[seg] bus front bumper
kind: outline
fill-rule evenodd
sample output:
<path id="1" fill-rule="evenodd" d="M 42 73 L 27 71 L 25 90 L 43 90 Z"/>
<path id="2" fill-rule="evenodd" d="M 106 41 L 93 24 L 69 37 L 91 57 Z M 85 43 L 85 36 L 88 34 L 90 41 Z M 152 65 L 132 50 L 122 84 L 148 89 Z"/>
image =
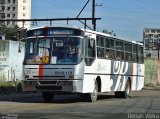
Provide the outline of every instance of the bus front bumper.
<path id="1" fill-rule="evenodd" d="M 78 92 L 76 93 L 81 93 L 82 91 L 83 84 L 83 80 L 23 80 L 22 83 L 23 91 L 39 91 L 43 92 L 45 91 L 60 92 L 67 92 L 74 93 Z"/>

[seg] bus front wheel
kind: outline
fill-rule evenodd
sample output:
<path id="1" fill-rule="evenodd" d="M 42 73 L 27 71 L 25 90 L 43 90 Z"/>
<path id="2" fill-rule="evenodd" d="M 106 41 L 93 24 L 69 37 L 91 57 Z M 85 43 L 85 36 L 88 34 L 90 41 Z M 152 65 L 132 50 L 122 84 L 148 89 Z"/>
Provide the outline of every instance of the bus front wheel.
<path id="1" fill-rule="evenodd" d="M 96 80 L 95 82 L 94 88 L 93 92 L 88 94 L 88 101 L 91 102 L 96 102 L 98 97 L 98 85 Z"/>
<path id="2" fill-rule="evenodd" d="M 42 92 L 42 96 L 44 101 L 47 102 L 51 102 L 53 100 L 54 94 L 53 92 Z"/>

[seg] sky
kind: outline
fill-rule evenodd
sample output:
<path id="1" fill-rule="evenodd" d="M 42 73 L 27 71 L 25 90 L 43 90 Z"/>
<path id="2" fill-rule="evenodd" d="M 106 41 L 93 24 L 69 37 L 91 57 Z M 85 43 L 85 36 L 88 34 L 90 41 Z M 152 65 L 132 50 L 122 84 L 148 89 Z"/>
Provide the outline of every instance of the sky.
<path id="1" fill-rule="evenodd" d="M 104 31 L 102 30 L 114 31 L 118 37 L 130 40 L 138 41 L 142 41 L 143 39 L 143 29 L 146 28 L 160 28 L 160 0 L 96 0 L 96 4 L 99 5 L 103 4 L 101 5 L 103 6 L 96 6 L 96 10 L 95 17 L 101 18 L 101 20 L 97 21 L 97 31 Z M 74 18 L 77 16 L 87 1 L 88 0 L 32 0 L 32 18 L 68 18 L 66 17 Z M 79 17 L 92 17 L 92 0 L 91 0 Z M 82 27 L 83 29 L 83 25 L 78 21 L 74 22 L 69 22 L 69 25 L 72 26 Z M 66 22 L 55 22 L 51 25 L 57 25 L 55 26 L 61 25 L 65 25 L 68 23 Z M 33 27 L 41 26 L 46 26 L 50 24 L 47 22 L 42 22 L 44 23 L 39 23 L 35 26 Z M 92 27 L 91 22 L 87 22 L 90 27 Z"/>

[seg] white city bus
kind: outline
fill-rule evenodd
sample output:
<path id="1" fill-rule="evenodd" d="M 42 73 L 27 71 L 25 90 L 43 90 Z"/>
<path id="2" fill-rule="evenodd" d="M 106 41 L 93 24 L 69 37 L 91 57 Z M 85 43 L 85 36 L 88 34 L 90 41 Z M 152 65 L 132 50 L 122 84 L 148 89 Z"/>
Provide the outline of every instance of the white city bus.
<path id="1" fill-rule="evenodd" d="M 27 32 L 26 47 L 24 63 L 24 79 L 22 82 L 24 91 L 37 91 L 42 92 L 42 96 L 45 102 L 52 101 L 55 94 L 60 93 L 75 93 L 79 94 L 87 99 L 92 102 L 95 102 L 99 93 L 111 92 L 115 92 L 115 96 L 127 98 L 130 94 L 130 91 L 134 91 L 141 90 L 144 85 L 144 64 L 143 45 L 132 41 L 129 41 L 114 37 L 107 34 L 94 31 L 90 30 L 86 30 L 77 28 L 63 27 L 44 27 L 30 30 Z"/>

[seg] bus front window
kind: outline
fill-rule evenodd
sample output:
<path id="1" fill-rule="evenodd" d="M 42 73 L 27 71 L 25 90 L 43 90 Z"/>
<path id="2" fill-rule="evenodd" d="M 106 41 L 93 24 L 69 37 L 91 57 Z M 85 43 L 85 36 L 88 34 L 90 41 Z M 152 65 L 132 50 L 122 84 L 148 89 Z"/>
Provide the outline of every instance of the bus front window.
<path id="1" fill-rule="evenodd" d="M 55 37 L 53 40 L 53 46 L 52 53 L 51 64 L 75 64 L 80 62 L 82 58 L 82 39 L 77 37 Z"/>
<path id="2" fill-rule="evenodd" d="M 28 39 L 26 43 L 26 50 L 25 63 L 28 64 L 75 64 L 79 63 L 82 59 L 82 48 L 83 50 L 82 44 L 83 40 L 81 38 L 77 37 L 52 37 L 48 38 L 36 38 Z"/>
<path id="3" fill-rule="evenodd" d="M 51 44 L 51 40 L 47 38 L 42 38 L 36 39 L 38 38 L 31 38 L 33 39 L 28 39 L 26 43 L 26 52 L 25 63 L 28 64 L 49 64 L 50 60 Z"/>

